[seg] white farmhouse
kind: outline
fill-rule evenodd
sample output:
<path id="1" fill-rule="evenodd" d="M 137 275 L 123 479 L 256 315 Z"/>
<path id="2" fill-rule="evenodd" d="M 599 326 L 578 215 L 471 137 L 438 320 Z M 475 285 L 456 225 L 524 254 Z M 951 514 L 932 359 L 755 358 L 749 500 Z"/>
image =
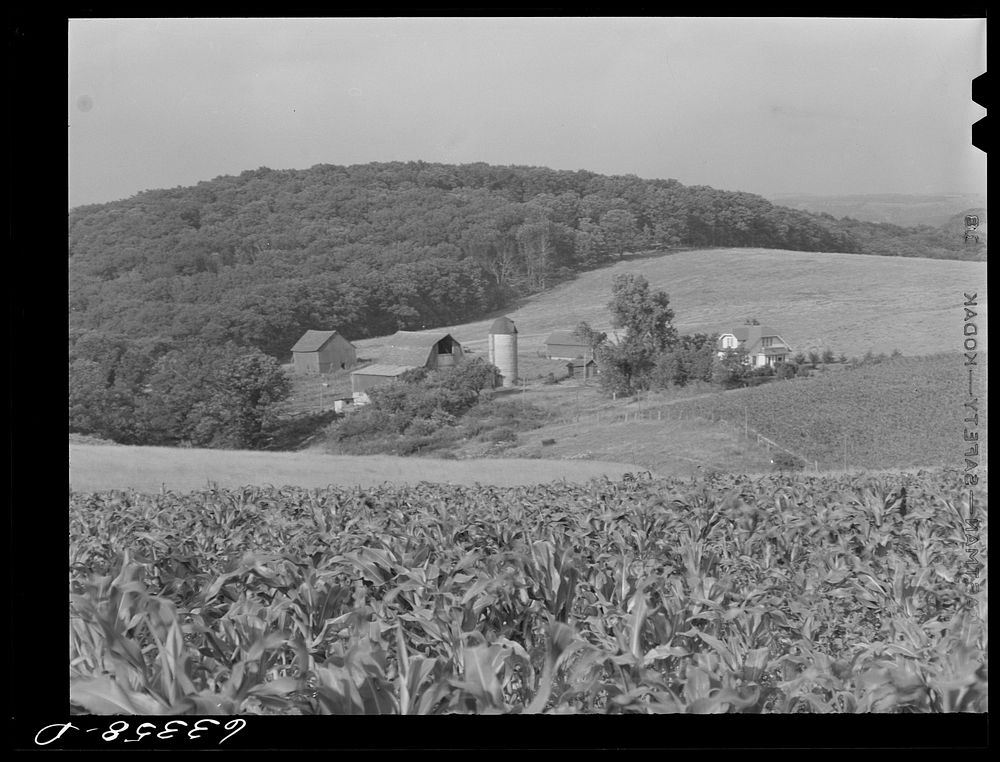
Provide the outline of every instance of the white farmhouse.
<path id="1" fill-rule="evenodd" d="M 791 353 L 791 348 L 774 329 L 755 320 L 749 320 L 743 325 L 720 334 L 717 344 L 717 355 L 722 358 L 728 350 L 745 350 L 747 354 L 747 362 L 753 367 L 771 366 L 781 362 L 787 362 Z"/>

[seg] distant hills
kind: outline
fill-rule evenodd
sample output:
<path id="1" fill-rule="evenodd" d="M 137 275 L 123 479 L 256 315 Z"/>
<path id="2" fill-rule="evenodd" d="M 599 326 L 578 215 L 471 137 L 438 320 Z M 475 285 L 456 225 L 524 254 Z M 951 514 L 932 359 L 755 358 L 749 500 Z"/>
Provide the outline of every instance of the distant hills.
<path id="1" fill-rule="evenodd" d="M 250 170 L 184 187 L 146 191 L 126 200 L 73 208 L 69 215 L 70 411 L 81 434 L 111 431 L 118 442 L 167 443 L 212 431 L 212 421 L 229 414 L 223 405 L 215 418 L 196 406 L 202 376 L 221 379 L 231 368 L 260 367 L 289 358 L 291 348 L 307 329 L 337 330 L 352 341 L 481 320 L 532 295 L 634 256 L 711 249 L 767 249 L 783 262 L 768 262 L 760 272 L 770 283 L 758 293 L 768 307 L 786 304 L 788 251 L 813 252 L 818 259 L 805 275 L 822 292 L 821 264 L 835 252 L 912 258 L 985 260 L 985 243 L 964 243 L 952 220 L 943 227 L 903 227 L 787 208 L 753 194 L 684 185 L 673 179 L 650 179 L 533 167 L 386 162 L 352 166 L 318 165 L 306 170 Z M 719 277 L 702 275 L 695 286 L 703 305 Z M 914 310 L 926 310 L 925 289 L 913 294 Z M 228 400 L 221 392 L 204 404 Z"/>
<path id="2" fill-rule="evenodd" d="M 746 247 L 952 259 L 984 259 L 985 246 L 963 245 L 961 237 L 941 228 L 906 228 L 791 209 L 754 194 L 683 185 L 674 179 L 648 179 L 534 167 L 436 164 L 416 161 L 343 166 L 317 165 L 307 170 L 258 169 L 172 189 L 146 191 L 126 200 L 73 208 L 69 216 L 71 341 L 88 332 L 111 333 L 128 339 L 252 346 L 281 358 L 305 330 L 335 327 L 354 339 L 468 321 L 505 306 L 514 297 L 543 291 L 579 272 L 614 262 L 626 254 L 710 247 Z"/>
<path id="3" fill-rule="evenodd" d="M 983 208 L 987 204 L 983 194 L 899 194 L 841 195 L 777 194 L 768 197 L 771 202 L 794 209 L 816 213 L 826 213 L 836 218 L 849 217 L 857 220 L 876 223 L 888 223 L 899 226 L 912 226 L 927 225 L 936 227 L 944 224 L 957 214 L 963 214 L 969 209 Z"/>

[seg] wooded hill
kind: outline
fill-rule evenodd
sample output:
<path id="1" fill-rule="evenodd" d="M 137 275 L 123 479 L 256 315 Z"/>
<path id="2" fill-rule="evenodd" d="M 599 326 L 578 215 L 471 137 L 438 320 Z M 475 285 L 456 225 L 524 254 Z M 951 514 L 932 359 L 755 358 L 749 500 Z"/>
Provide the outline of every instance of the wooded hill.
<path id="1" fill-rule="evenodd" d="M 70 213 L 70 342 L 93 332 L 144 341 L 250 346 L 282 359 L 306 328 L 335 328 L 354 339 L 465 321 L 503 306 L 512 296 L 540 291 L 580 270 L 595 267 L 631 252 L 707 246 L 739 246 L 964 259 L 984 259 L 983 246 L 966 245 L 942 229 L 896 227 L 812 214 L 773 205 L 760 196 L 660 180 L 531 167 L 390 162 L 351 166 L 318 165 L 306 170 L 255 170 L 202 182 L 192 187 L 145 191 L 127 200 L 74 208 Z"/>

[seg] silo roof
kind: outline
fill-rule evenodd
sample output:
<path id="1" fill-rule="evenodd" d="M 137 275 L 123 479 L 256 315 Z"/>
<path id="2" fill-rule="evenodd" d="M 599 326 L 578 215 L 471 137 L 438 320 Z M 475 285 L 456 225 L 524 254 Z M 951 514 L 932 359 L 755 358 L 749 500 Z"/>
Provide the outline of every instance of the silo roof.
<path id="1" fill-rule="evenodd" d="M 517 330 L 513 322 L 505 316 L 496 319 L 491 326 L 489 333 L 492 334 L 516 334 Z"/>

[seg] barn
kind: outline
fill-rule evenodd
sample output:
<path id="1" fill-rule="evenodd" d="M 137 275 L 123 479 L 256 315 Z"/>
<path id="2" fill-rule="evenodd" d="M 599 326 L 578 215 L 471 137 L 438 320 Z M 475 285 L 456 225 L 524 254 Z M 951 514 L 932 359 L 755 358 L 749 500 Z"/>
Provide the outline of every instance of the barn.
<path id="1" fill-rule="evenodd" d="M 375 386 L 391 383 L 408 370 L 416 368 L 441 369 L 450 367 L 461 361 L 463 354 L 462 345 L 448 333 L 437 331 L 399 331 L 386 340 L 385 348 L 378 356 L 376 364 L 351 372 L 352 395 L 357 403 L 367 402 L 367 390 Z"/>
<path id="2" fill-rule="evenodd" d="M 334 371 L 351 367 L 356 363 L 356 351 L 354 346 L 336 331 L 308 330 L 291 349 L 295 374 L 326 374 Z"/>
<path id="3" fill-rule="evenodd" d="M 554 331 L 546 341 L 546 352 L 549 359 L 561 359 L 572 360 L 588 356 L 592 352 L 589 343 L 585 340 L 577 336 L 572 331 Z"/>
<path id="4" fill-rule="evenodd" d="M 447 332 L 433 331 L 399 331 L 385 341 L 385 349 L 380 353 L 377 362 L 383 364 L 417 367 L 424 367 L 434 370 L 452 366 L 460 362 L 463 356 L 462 345 Z"/>

